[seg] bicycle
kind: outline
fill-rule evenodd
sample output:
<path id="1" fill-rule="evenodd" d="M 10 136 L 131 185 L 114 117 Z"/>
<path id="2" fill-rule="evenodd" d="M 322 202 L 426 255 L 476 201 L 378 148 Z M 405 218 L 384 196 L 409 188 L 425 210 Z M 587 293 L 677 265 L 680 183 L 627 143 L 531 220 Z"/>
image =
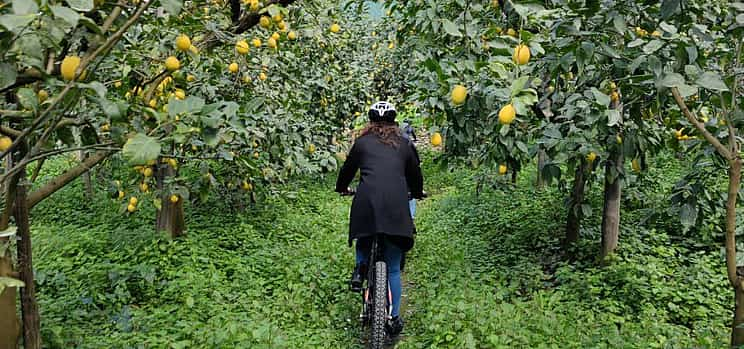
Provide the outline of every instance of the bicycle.
<path id="1" fill-rule="evenodd" d="M 386 339 L 386 322 L 391 319 L 392 305 L 392 294 L 390 291 L 387 274 L 387 265 L 383 258 L 384 239 L 383 235 L 376 235 L 372 241 L 370 257 L 367 264 L 366 277 L 366 282 L 361 289 L 362 301 L 362 309 L 360 315 L 360 322 L 364 331 L 369 330 L 369 347 L 372 349 L 383 349 Z M 355 193 L 352 189 L 341 195 L 348 196 L 353 196 Z"/>
<path id="2" fill-rule="evenodd" d="M 392 294 L 390 290 L 387 272 L 387 265 L 383 258 L 384 254 L 384 235 L 377 234 L 372 241 L 370 255 L 366 272 L 366 284 L 361 287 L 362 303 L 362 309 L 360 315 L 360 320 L 363 330 L 369 329 L 369 345 L 371 349 L 382 349 L 386 342 L 386 324 L 388 320 L 392 319 Z M 340 195 L 344 196 L 351 196 L 355 195 L 354 189 L 350 189 Z M 429 196 L 424 192 L 424 197 Z"/>

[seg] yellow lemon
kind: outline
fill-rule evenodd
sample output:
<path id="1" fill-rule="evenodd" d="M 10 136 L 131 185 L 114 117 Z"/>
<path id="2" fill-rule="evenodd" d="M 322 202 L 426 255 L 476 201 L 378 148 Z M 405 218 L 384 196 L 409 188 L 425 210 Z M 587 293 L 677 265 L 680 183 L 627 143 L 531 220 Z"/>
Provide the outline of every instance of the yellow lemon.
<path id="1" fill-rule="evenodd" d="M 286 23 L 284 21 L 280 21 L 277 25 L 277 27 L 280 31 L 285 32 L 287 29 Z"/>
<path id="2" fill-rule="evenodd" d="M 125 193 L 123 191 L 119 190 L 118 192 L 118 196 L 117 196 L 119 200 L 123 199 L 125 195 Z"/>
<path id="3" fill-rule="evenodd" d="M 0 151 L 5 151 L 11 147 L 12 141 L 9 137 L 5 136 L 4 136 L 0 138 Z"/>
<path id="4" fill-rule="evenodd" d="M 516 112 L 512 104 L 508 104 L 506 105 L 500 109 L 498 116 L 499 122 L 502 124 L 510 124 L 514 121 L 516 114 Z"/>
<path id="5" fill-rule="evenodd" d="M 190 74 L 186 76 L 188 77 L 186 78 L 187 82 L 192 82 L 196 80 L 195 76 Z"/>
<path id="6" fill-rule="evenodd" d="M 514 50 L 513 57 L 514 62 L 519 65 L 523 65 L 528 63 L 531 57 L 530 50 L 526 45 L 521 44 L 517 46 L 516 46 Z"/>
<path id="7" fill-rule="evenodd" d="M 632 170 L 636 172 L 640 172 L 641 171 L 641 167 L 639 159 L 635 158 L 637 159 L 633 159 L 631 165 Z"/>
<path id="8" fill-rule="evenodd" d="M 155 99 L 151 99 L 148 104 L 151 108 L 156 108 L 157 104 L 157 100 Z"/>
<path id="9" fill-rule="evenodd" d="M 461 85 L 456 85 L 453 89 L 451 93 L 451 98 L 454 104 L 456 105 L 460 105 L 464 103 L 466 99 L 468 93 L 467 88 Z"/>
<path id="10" fill-rule="evenodd" d="M 260 5 L 258 1 L 252 1 L 250 5 L 250 7 L 251 11 L 255 12 L 259 10 L 260 9 Z"/>
<path id="11" fill-rule="evenodd" d="M 504 164 L 500 164 L 499 167 L 498 171 L 500 175 L 503 175 L 507 173 L 508 167 Z"/>
<path id="12" fill-rule="evenodd" d="M 181 100 L 182 100 L 186 98 L 185 91 L 181 89 L 176 89 L 174 93 L 175 98 Z"/>
<path id="13" fill-rule="evenodd" d="M 280 38 L 280 34 L 278 32 L 274 32 L 271 37 L 272 38 L 275 40 L 279 40 Z"/>
<path id="14" fill-rule="evenodd" d="M 266 74 L 262 72 L 262 73 L 259 74 L 259 78 L 261 81 L 265 81 L 267 79 L 267 75 Z"/>
<path id="15" fill-rule="evenodd" d="M 281 13 L 276 13 L 276 14 L 272 16 L 273 21 L 277 23 L 281 22 L 283 19 L 283 17 Z"/>
<path id="16" fill-rule="evenodd" d="M 140 184 L 140 190 L 143 192 L 148 192 L 149 188 L 148 184 L 144 182 Z"/>
<path id="17" fill-rule="evenodd" d="M 596 160 L 597 156 L 597 154 L 593 152 L 591 152 L 586 156 L 586 160 L 591 163 Z"/>
<path id="18" fill-rule="evenodd" d="M 170 202 L 175 204 L 176 203 L 179 201 L 179 196 L 174 194 L 170 196 Z"/>
<path id="19" fill-rule="evenodd" d="M 239 71 L 239 67 L 237 63 L 233 62 L 228 66 L 228 70 L 232 73 L 237 73 Z"/>
<path id="20" fill-rule="evenodd" d="M 276 49 L 277 47 L 277 40 L 272 37 L 267 40 L 267 44 L 269 48 Z"/>
<path id="21" fill-rule="evenodd" d="M 250 42 L 252 43 L 254 47 L 258 48 L 261 47 L 262 43 L 262 42 L 259 38 L 255 38 Z"/>
<path id="22" fill-rule="evenodd" d="M 250 191 L 252 188 L 252 184 L 247 181 L 243 181 L 242 186 L 243 189 L 247 191 Z"/>
<path id="23" fill-rule="evenodd" d="M 176 38 L 175 43 L 176 48 L 180 51 L 185 52 L 189 50 L 191 46 L 191 41 L 189 37 L 187 35 L 181 34 Z"/>
<path id="24" fill-rule="evenodd" d="M 508 36 L 517 37 L 518 34 L 517 33 L 513 28 L 509 28 L 507 31 L 507 34 Z"/>
<path id="25" fill-rule="evenodd" d="M 339 25 L 335 23 L 331 25 L 330 30 L 333 33 L 338 33 L 341 29 L 340 25 Z"/>
<path id="26" fill-rule="evenodd" d="M 271 19 L 267 16 L 262 16 L 259 21 L 260 26 L 263 28 L 269 28 L 271 24 Z"/>
<path id="27" fill-rule="evenodd" d="M 310 144 L 307 149 L 309 154 L 313 154 L 314 153 L 316 149 L 314 144 Z"/>
<path id="28" fill-rule="evenodd" d="M 439 132 L 435 132 L 431 137 L 430 141 L 433 146 L 440 146 L 442 142 L 442 137 L 440 133 Z"/>
<path id="29" fill-rule="evenodd" d="M 235 48 L 238 53 L 242 55 L 248 54 L 250 50 L 249 45 L 246 40 L 241 40 L 236 43 Z"/>
<path id="30" fill-rule="evenodd" d="M 165 61 L 165 66 L 167 70 L 172 72 L 173 71 L 178 70 L 180 67 L 180 61 L 174 56 L 169 56 Z"/>
<path id="31" fill-rule="evenodd" d="M 136 205 L 138 203 L 138 199 L 136 197 L 132 196 L 129 201 L 129 204 L 132 205 Z"/>
<path id="32" fill-rule="evenodd" d="M 79 66 L 81 61 L 80 57 L 73 55 L 69 56 L 66 56 L 63 60 L 60 68 L 62 77 L 66 80 L 70 81 L 74 78 L 76 71 Z"/>
<path id="33" fill-rule="evenodd" d="M 613 91 L 611 94 L 611 101 L 614 102 L 618 102 L 620 98 L 619 93 L 617 91 Z"/>
<path id="34" fill-rule="evenodd" d="M 39 102 L 43 103 L 44 101 L 48 99 L 49 95 L 47 91 L 43 89 L 42 89 L 37 92 L 37 96 L 39 100 Z"/>
<path id="35" fill-rule="evenodd" d="M 127 207 L 127 211 L 131 213 L 135 211 L 136 211 L 136 205 L 129 204 Z"/>
<path id="36" fill-rule="evenodd" d="M 287 36 L 289 40 L 295 40 L 297 38 L 297 34 L 293 31 L 290 31 Z"/>
<path id="37" fill-rule="evenodd" d="M 176 168 L 178 165 L 177 159 L 171 158 L 167 160 L 169 165 L 174 168 Z"/>
<path id="38" fill-rule="evenodd" d="M 148 167 L 144 169 L 143 172 L 144 177 L 151 177 L 153 173 L 153 170 L 149 167 Z"/>

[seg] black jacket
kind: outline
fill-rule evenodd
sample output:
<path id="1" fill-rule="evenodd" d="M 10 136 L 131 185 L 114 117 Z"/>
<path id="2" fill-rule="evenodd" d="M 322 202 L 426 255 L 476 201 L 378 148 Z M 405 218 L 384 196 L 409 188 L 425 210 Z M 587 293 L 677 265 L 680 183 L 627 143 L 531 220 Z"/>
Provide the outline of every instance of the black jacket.
<path id="1" fill-rule="evenodd" d="M 420 167 L 418 154 L 412 142 L 401 137 L 399 147 L 394 147 L 383 144 L 376 135 L 368 134 L 357 139 L 340 171 L 336 185 L 336 192 L 345 192 L 359 169 L 361 173 L 361 180 L 352 204 L 350 222 L 349 243 L 354 239 L 372 236 L 381 233 L 393 236 L 403 250 L 409 250 L 413 244 L 413 225 L 408 204 L 408 191 L 413 198 L 423 198 L 423 179 Z"/>

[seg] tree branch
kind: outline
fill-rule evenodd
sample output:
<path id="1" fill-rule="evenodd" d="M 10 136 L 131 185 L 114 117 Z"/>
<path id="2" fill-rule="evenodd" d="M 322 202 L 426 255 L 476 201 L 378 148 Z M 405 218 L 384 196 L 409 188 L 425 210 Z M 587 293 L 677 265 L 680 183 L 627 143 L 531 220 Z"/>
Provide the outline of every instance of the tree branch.
<path id="1" fill-rule="evenodd" d="M 11 137 L 12 138 L 17 138 L 21 133 L 21 131 L 17 130 L 14 129 L 8 126 L 0 125 L 0 133 Z"/>
<path id="2" fill-rule="evenodd" d="M 75 80 L 85 69 L 89 63 L 99 55 L 111 47 L 120 40 L 123 35 L 139 18 L 142 14 L 150 5 L 154 1 L 143 1 L 139 7 L 127 21 L 122 25 L 118 31 L 108 38 L 106 42 L 92 53 L 84 58 L 81 62 L 76 72 L 73 80 L 67 83 L 65 87 L 48 106 L 32 123 L 29 127 L 25 129 L 11 145 L 11 146 L 0 154 L 0 159 L 6 157 L 10 152 L 14 151 L 27 135 L 36 130 L 48 117 L 52 110 L 56 109 L 58 105 L 63 99 L 72 89 L 75 84 Z M 37 149 L 32 149 L 32 153 Z"/>
<path id="3" fill-rule="evenodd" d="M 48 197 L 63 187 L 76 178 L 90 170 L 90 169 L 116 152 L 112 150 L 105 150 L 103 151 L 99 151 L 87 158 L 78 165 L 70 169 L 66 172 L 56 177 L 48 182 L 43 186 L 35 191 L 29 194 L 28 200 L 29 210 L 37 204 L 44 199 Z"/>
<path id="4" fill-rule="evenodd" d="M 733 159 L 731 152 L 714 136 L 706 129 L 704 124 L 699 121 L 695 115 L 689 110 L 679 92 L 678 87 L 672 87 L 671 90 L 675 100 L 680 109 L 691 124 L 693 124 L 697 130 L 701 133 L 708 142 L 714 146 L 718 153 L 729 161 Z"/>

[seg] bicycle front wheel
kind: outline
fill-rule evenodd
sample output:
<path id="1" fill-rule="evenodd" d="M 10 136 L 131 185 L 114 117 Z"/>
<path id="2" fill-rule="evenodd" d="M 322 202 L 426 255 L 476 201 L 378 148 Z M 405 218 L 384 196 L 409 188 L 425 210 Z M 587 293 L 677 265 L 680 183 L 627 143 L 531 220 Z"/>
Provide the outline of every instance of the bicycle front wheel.
<path id="1" fill-rule="evenodd" d="M 373 295 L 371 336 L 370 347 L 373 349 L 382 349 L 385 342 L 385 325 L 387 320 L 388 310 L 388 285 L 386 263 L 381 261 L 375 263 L 374 288 Z"/>

